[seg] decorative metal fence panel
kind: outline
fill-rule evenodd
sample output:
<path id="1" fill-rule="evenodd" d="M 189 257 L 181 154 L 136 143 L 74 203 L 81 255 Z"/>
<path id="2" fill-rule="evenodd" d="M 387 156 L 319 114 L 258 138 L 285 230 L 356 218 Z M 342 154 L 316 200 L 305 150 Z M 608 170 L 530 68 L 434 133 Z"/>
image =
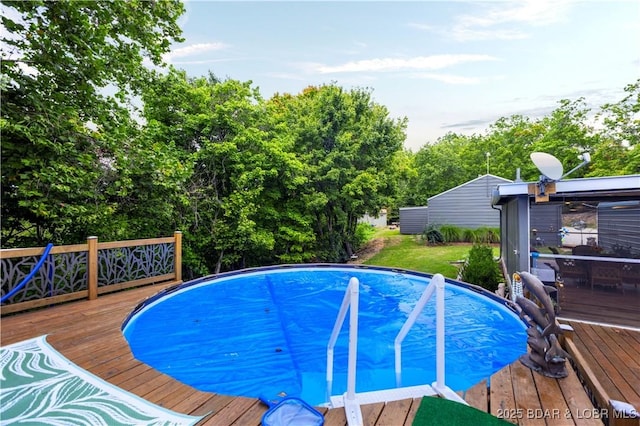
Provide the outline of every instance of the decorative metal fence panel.
<path id="1" fill-rule="evenodd" d="M 82 298 L 95 299 L 99 294 L 147 284 L 172 281 L 181 282 L 181 233 L 177 231 L 172 237 L 114 242 L 98 243 L 96 237 L 89 237 L 86 244 L 40 248 L 0 249 L 0 270 L 2 306 L 2 314 L 14 312 Z M 43 253 L 49 253 L 40 268 L 36 270 Z M 20 289 L 19 287 L 29 275 L 33 275 Z"/>
<path id="2" fill-rule="evenodd" d="M 159 244 L 140 246 L 105 249 L 100 249 L 98 255 L 98 286 L 106 286 L 126 282 L 167 274 L 173 272 L 174 266 L 174 244 Z"/>
<path id="3" fill-rule="evenodd" d="M 6 302 L 10 304 L 40 299 L 82 290 L 86 288 L 87 279 L 86 275 L 87 253 L 80 252 L 76 253 L 65 253 L 50 255 L 43 265 L 21 290 L 17 291 L 14 296 L 10 297 Z M 27 256 L 16 258 L 0 259 L 2 278 L 2 295 L 7 294 L 31 272 L 41 256 Z"/>

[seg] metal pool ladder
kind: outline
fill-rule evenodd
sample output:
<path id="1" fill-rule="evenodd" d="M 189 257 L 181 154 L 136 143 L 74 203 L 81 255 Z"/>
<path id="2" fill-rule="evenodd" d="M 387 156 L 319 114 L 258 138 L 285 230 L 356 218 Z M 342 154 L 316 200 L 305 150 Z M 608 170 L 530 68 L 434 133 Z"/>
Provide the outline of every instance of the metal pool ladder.
<path id="1" fill-rule="evenodd" d="M 431 395 L 437 395 L 467 405 L 467 403 L 445 384 L 444 323 L 444 292 L 445 280 L 441 274 L 435 274 L 428 285 L 396 337 L 394 342 L 395 356 L 396 389 L 367 392 L 356 395 L 355 389 L 356 379 L 356 364 L 358 321 L 359 283 L 358 278 L 352 277 L 349 282 L 327 348 L 327 399 L 333 408 L 343 406 L 349 426 L 358 426 L 363 424 L 360 402 L 372 403 L 376 402 Z M 427 385 L 407 387 L 401 387 L 401 348 L 402 342 L 429 300 L 436 291 L 436 381 L 431 386 Z M 346 316 L 347 309 L 350 309 L 348 365 L 347 378 L 347 392 L 340 398 L 331 395 L 333 379 L 333 360 L 334 348 L 337 338 Z"/>

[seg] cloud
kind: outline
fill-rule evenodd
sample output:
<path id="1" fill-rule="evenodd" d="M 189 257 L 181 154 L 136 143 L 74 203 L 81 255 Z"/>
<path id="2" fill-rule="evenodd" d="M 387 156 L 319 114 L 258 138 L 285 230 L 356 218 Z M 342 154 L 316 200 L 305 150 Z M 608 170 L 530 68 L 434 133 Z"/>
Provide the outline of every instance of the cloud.
<path id="1" fill-rule="evenodd" d="M 435 32 L 459 41 L 496 40 L 511 40 L 528 38 L 529 34 L 526 30 L 527 26 L 546 26 L 562 21 L 566 16 L 572 2 L 571 0 L 528 0 L 515 2 L 497 2 L 491 3 L 476 14 L 466 14 L 457 16 L 451 26 L 447 28 L 418 23 L 409 23 L 408 26 L 421 30 Z"/>
<path id="2" fill-rule="evenodd" d="M 419 79 L 427 79 L 434 80 L 442 82 L 449 84 L 459 85 L 472 84 L 476 84 L 480 83 L 480 79 L 476 77 L 467 77 L 448 74 L 426 73 L 414 73 L 409 76 L 410 78 Z"/>
<path id="3" fill-rule="evenodd" d="M 478 15 L 463 15 L 458 18 L 458 22 L 463 25 L 471 26 L 488 27 L 501 24 L 518 23 L 524 23 L 532 25 L 541 26 L 552 24 L 557 22 L 563 19 L 568 9 L 570 2 L 554 0 L 552 1 L 532 0 L 509 3 L 500 2 L 498 6 L 494 6 L 488 9 L 486 13 Z"/>
<path id="4" fill-rule="evenodd" d="M 379 58 L 348 62 L 343 64 L 334 66 L 318 65 L 314 70 L 322 74 L 337 73 L 364 72 L 381 72 L 407 70 L 426 70 L 441 69 L 463 63 L 473 62 L 490 61 L 497 60 L 497 58 L 488 55 L 466 54 L 447 54 L 441 55 L 423 56 L 405 59 L 401 58 Z"/>
<path id="5" fill-rule="evenodd" d="M 205 59 L 203 60 L 195 60 L 177 61 L 173 61 L 171 62 L 175 65 L 199 65 L 212 63 L 231 62 L 229 61 L 239 60 L 237 59 Z"/>
<path id="6" fill-rule="evenodd" d="M 163 56 L 164 62 L 173 62 L 174 58 L 186 57 L 198 55 L 207 52 L 226 49 L 228 46 L 223 43 L 217 42 L 215 43 L 200 43 L 182 47 L 175 49 L 168 53 Z"/>
<path id="7" fill-rule="evenodd" d="M 447 32 L 454 38 L 459 41 L 499 40 L 515 40 L 528 38 L 527 33 L 517 30 L 479 30 L 467 26 L 457 25 Z"/>
<path id="8" fill-rule="evenodd" d="M 471 119 L 466 121 L 450 123 L 441 125 L 440 128 L 445 129 L 460 129 L 469 130 L 483 128 L 487 127 L 491 124 L 496 121 L 492 119 Z"/>

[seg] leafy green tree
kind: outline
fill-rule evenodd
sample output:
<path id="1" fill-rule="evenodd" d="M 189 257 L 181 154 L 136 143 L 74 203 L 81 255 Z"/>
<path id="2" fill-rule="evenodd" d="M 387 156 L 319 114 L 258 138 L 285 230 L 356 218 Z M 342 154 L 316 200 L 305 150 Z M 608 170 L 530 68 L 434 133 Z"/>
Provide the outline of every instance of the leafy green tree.
<path id="1" fill-rule="evenodd" d="M 592 164 L 590 168 L 590 175 L 595 176 L 618 174 L 640 174 L 640 80 L 639 78 L 635 83 L 627 85 L 624 89 L 626 95 L 618 103 L 610 103 L 603 105 L 598 115 L 604 126 L 600 133 L 601 143 L 596 148 L 592 156 Z"/>
<path id="2" fill-rule="evenodd" d="M 311 217 L 306 213 L 307 205 L 299 190 L 307 183 L 305 165 L 293 151 L 294 145 L 290 130 L 283 124 L 283 108 L 276 103 L 265 103 L 249 81 L 243 83 L 229 79 L 222 81 L 210 74 L 208 78 L 188 79 L 184 72 L 173 69 L 147 88 L 144 95 L 147 132 L 156 128 L 154 137 L 164 145 L 174 147 L 176 155 L 190 172 L 183 189 L 188 202 L 182 207 L 179 222 L 185 231 L 185 262 L 194 275 L 199 275 L 244 267 L 287 262 L 301 262 L 312 258 L 315 239 Z"/>
<path id="3" fill-rule="evenodd" d="M 357 89 L 348 92 L 332 84 L 319 87 L 310 87 L 288 102 L 287 126 L 295 133 L 295 151 L 307 166 L 307 178 L 309 182 L 302 197 L 313 217 L 312 223 L 317 243 L 316 255 L 318 260 L 334 262 L 347 260 L 353 253 L 357 220 L 366 213 L 377 214 L 394 193 L 394 185 L 389 182 L 394 173 L 392 163 L 404 140 L 405 119 L 392 120 L 386 108 L 373 102 L 370 91 Z"/>
<path id="4" fill-rule="evenodd" d="M 102 223 L 102 236 L 108 236 L 112 239 L 149 238 L 170 235 L 173 231 L 183 229 L 179 213 L 190 203 L 185 189 L 191 170 L 191 165 L 183 160 L 178 149 L 172 144 L 164 143 L 158 132 L 157 123 L 149 123 L 144 132 L 132 133 L 129 139 L 124 141 L 114 162 L 114 167 L 118 170 L 117 179 L 105 188 L 106 198 L 111 212 L 109 220 Z"/>
<path id="5" fill-rule="evenodd" d="M 407 149 L 396 152 L 392 165 L 391 173 L 389 180 L 395 187 L 393 191 L 395 195 L 391 198 L 387 204 L 387 214 L 388 220 L 399 221 L 399 208 L 402 207 L 419 205 L 417 200 L 422 198 L 417 188 L 417 183 L 419 179 L 418 172 L 415 166 L 415 154 Z"/>
<path id="6" fill-rule="evenodd" d="M 252 157 L 259 139 L 258 130 L 254 127 L 256 110 L 255 103 L 261 102 L 257 93 L 249 84 L 230 80 L 221 82 L 214 78 L 187 80 L 185 72 L 172 70 L 165 76 L 160 76 L 143 93 L 145 119 L 149 124 L 147 132 L 153 128 L 158 141 L 165 145 L 174 147 L 176 155 L 183 160 L 189 172 L 184 188 L 188 201 L 181 213 L 181 224 L 185 231 L 185 262 L 198 274 L 221 271 L 223 267 L 242 266 L 242 253 L 253 248 L 258 239 L 253 218 L 256 208 L 256 198 L 262 187 L 263 170 Z M 273 244 L 266 238 L 266 245 Z"/>
<path id="7" fill-rule="evenodd" d="M 470 142 L 470 137 L 450 133 L 439 139 L 435 144 L 423 146 L 415 155 L 415 167 L 418 175 L 415 186 L 416 195 L 415 199 L 416 205 L 426 205 L 428 198 L 461 184 L 473 178 L 477 177 L 477 173 L 472 175 L 467 172 L 467 161 L 462 154 L 465 148 Z"/>
<path id="8" fill-rule="evenodd" d="M 579 154 L 588 151 L 592 151 L 598 142 L 598 138 L 594 134 L 593 129 L 587 126 L 589 111 L 582 97 L 575 101 L 563 100 L 559 102 L 560 106 L 549 115 L 541 119 L 540 124 L 544 127 L 544 132 L 541 136 L 532 146 L 532 151 L 546 152 L 555 156 L 563 165 L 565 173 L 571 170 L 580 163 Z M 569 178 L 575 178 L 584 177 L 588 168 L 581 168 L 570 174 Z M 535 179 L 539 173 L 537 172 Z"/>
<path id="9" fill-rule="evenodd" d="M 545 132 L 544 127 L 539 123 L 521 115 L 512 115 L 514 116 L 499 118 L 490 128 L 486 138 L 488 142 L 487 150 L 490 154 L 490 172 L 495 175 L 510 179 L 515 179 L 516 170 L 520 168 L 522 179 L 537 179 L 539 173 L 529 157 L 531 153 L 535 151 L 535 145 Z"/>
<path id="10" fill-rule="evenodd" d="M 2 246 L 42 245 L 46 242 L 63 243 L 77 242 L 92 234 L 102 234 L 113 210 L 109 195 L 126 186 L 119 176 L 116 159 L 123 156 L 120 147 L 129 137 L 135 137 L 135 128 L 127 108 L 127 94 L 135 94 L 148 77 L 143 58 L 160 65 L 162 54 L 168 51 L 171 42 L 181 40 L 176 20 L 185 9 L 180 1 L 150 1 L 117 2 L 59 1 L 2 1 L 2 24 L 6 31 L 2 34 L 2 97 L 0 127 L 2 134 Z"/>

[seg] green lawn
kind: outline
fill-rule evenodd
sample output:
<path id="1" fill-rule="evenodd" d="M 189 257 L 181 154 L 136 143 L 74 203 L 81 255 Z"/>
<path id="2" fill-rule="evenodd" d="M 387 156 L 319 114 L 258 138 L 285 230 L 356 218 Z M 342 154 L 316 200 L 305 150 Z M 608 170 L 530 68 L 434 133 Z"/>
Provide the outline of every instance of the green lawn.
<path id="1" fill-rule="evenodd" d="M 401 235 L 398 230 L 390 230 L 385 228 L 376 230 L 372 238 L 385 238 L 385 248 L 368 260 L 363 264 L 391 267 L 435 274 L 440 273 L 449 278 L 457 278 L 458 268 L 452 262 L 465 259 L 472 246 L 471 244 L 456 244 L 440 246 L 426 246 L 419 236 L 407 235 Z M 498 249 L 494 248 L 494 255 L 498 256 Z"/>

